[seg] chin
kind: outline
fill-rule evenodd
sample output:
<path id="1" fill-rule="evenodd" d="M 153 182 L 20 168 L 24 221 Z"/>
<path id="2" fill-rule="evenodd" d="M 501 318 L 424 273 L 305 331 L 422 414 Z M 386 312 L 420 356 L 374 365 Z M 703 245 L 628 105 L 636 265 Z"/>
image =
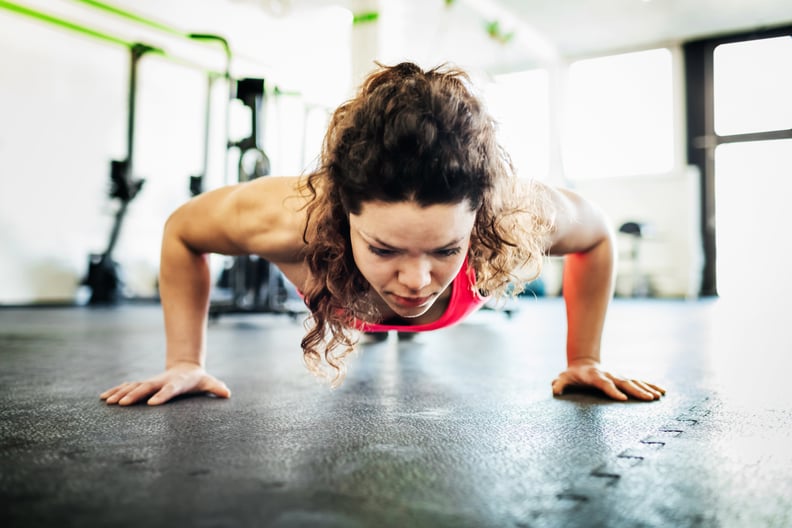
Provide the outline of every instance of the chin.
<path id="1" fill-rule="evenodd" d="M 427 310 L 415 311 L 410 311 L 398 310 L 396 312 L 399 317 L 405 319 L 414 319 L 419 317 L 425 314 Z"/>
<path id="2" fill-rule="evenodd" d="M 409 308 L 402 306 L 391 304 L 389 303 L 391 309 L 400 317 L 406 319 L 411 319 L 419 317 L 425 314 L 432 307 L 434 303 L 432 302 L 427 305 L 413 308 Z"/>

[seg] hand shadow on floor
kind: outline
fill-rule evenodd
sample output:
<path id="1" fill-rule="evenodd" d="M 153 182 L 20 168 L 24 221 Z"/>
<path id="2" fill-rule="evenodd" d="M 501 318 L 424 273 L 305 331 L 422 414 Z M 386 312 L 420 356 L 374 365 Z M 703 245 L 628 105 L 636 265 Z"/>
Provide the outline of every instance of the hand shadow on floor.
<path id="1" fill-rule="evenodd" d="M 197 392 L 195 393 L 183 394 L 175 396 L 166 402 L 159 405 L 149 406 L 147 402 L 149 398 L 145 398 L 133 404 L 128 405 L 108 404 L 102 400 L 99 402 L 108 407 L 132 408 L 135 407 L 146 407 L 155 408 L 169 406 L 182 402 L 192 400 L 226 400 L 230 398 L 221 398 L 209 392 Z"/>
<path id="2" fill-rule="evenodd" d="M 554 395 L 553 398 L 558 400 L 573 401 L 579 403 L 614 404 L 622 404 L 652 403 L 661 400 L 656 400 L 648 401 L 630 397 L 624 401 L 615 400 L 609 397 L 602 391 L 593 387 L 583 386 L 567 386 L 564 390 L 563 394 L 559 395 Z"/>

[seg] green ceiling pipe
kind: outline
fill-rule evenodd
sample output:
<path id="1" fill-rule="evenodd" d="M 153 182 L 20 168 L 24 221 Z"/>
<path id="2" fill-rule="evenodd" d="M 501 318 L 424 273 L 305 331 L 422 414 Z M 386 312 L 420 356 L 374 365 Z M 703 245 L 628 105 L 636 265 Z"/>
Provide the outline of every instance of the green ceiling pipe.
<path id="1" fill-rule="evenodd" d="M 225 54 L 227 63 L 225 72 L 220 74 L 230 79 L 229 65 L 233 56 L 228 41 L 223 37 L 218 35 L 201 33 L 191 33 L 179 30 L 138 14 L 123 9 L 105 2 L 94 0 L 72 0 L 76 2 L 82 3 L 97 9 L 137 23 L 163 32 L 168 34 L 209 45 L 218 44 L 222 47 Z"/>
<path id="2" fill-rule="evenodd" d="M 39 11 L 4 0 L 0 0 L 0 7 L 16 13 L 74 31 L 108 42 L 121 45 L 130 48 L 136 44 L 134 43 L 69 21 Z M 162 49 L 157 51 L 162 54 Z"/>
<path id="3" fill-rule="evenodd" d="M 188 34 L 182 31 L 177 30 L 160 23 L 111 5 L 106 3 L 93 0 L 75 0 L 75 1 L 86 4 L 101 10 L 109 12 L 126 19 L 134 21 L 143 25 L 148 26 L 173 35 L 189 38 Z"/>
<path id="4" fill-rule="evenodd" d="M 358 24 L 376 22 L 379 17 L 379 13 L 375 11 L 367 12 L 358 13 L 353 15 L 353 26 Z"/>
<path id="5" fill-rule="evenodd" d="M 156 54 L 174 63 L 196 69 L 218 77 L 226 77 L 229 73 L 216 71 L 191 61 L 168 54 L 163 49 L 123 39 L 62 18 L 5 0 L 0 0 L 0 8 L 37 20 L 95 38 L 102 41 L 123 46 L 129 49 L 141 44 L 147 47 L 149 53 Z M 197 35 L 194 40 L 200 40 L 205 35 Z M 184 35 L 188 38 L 194 38 L 190 35 Z"/>
<path id="6" fill-rule="evenodd" d="M 107 12 L 152 28 L 181 37 L 189 38 L 188 34 L 155 21 L 108 4 L 94 0 L 74 0 L 76 1 Z"/>

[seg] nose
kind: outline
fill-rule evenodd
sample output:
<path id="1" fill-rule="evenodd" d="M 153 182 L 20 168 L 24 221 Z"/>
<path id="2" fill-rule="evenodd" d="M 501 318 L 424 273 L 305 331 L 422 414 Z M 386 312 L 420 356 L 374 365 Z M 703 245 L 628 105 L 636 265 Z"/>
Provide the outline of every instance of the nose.
<path id="1" fill-rule="evenodd" d="M 398 279 L 399 283 L 412 292 L 419 292 L 431 283 L 431 263 L 423 256 L 418 258 L 410 258 L 405 260 L 399 270 L 398 275 Z"/>

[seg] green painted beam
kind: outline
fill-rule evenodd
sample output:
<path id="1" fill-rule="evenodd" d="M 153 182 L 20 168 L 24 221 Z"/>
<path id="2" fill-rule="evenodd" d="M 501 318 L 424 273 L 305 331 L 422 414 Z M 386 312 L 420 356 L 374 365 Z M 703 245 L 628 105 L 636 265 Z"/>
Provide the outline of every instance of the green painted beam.
<path id="1" fill-rule="evenodd" d="M 137 45 L 142 44 L 147 47 L 147 53 L 154 53 L 174 63 L 202 71 L 212 75 L 225 77 L 228 73 L 213 70 L 194 62 L 166 53 L 164 49 L 134 41 L 130 41 L 65 19 L 6 0 L 0 0 L 0 8 L 7 10 L 32 19 L 40 21 L 100 40 L 109 43 L 123 46 L 130 49 Z M 186 38 L 191 38 L 188 34 Z"/>
<path id="2" fill-rule="evenodd" d="M 0 7 L 24 16 L 38 20 L 102 40 L 110 43 L 117 44 L 130 48 L 136 44 L 130 41 L 113 36 L 73 22 L 68 21 L 52 15 L 39 11 L 5 0 L 0 0 Z"/>
<path id="3" fill-rule="evenodd" d="M 170 34 L 186 38 L 190 38 L 186 32 L 177 30 L 166 25 L 106 3 L 94 0 L 74 0 L 74 1 L 85 4 L 135 22 Z"/>
<path id="4" fill-rule="evenodd" d="M 353 15 L 353 25 L 376 22 L 379 18 L 379 12 L 373 11 L 366 12 L 358 13 Z"/>

